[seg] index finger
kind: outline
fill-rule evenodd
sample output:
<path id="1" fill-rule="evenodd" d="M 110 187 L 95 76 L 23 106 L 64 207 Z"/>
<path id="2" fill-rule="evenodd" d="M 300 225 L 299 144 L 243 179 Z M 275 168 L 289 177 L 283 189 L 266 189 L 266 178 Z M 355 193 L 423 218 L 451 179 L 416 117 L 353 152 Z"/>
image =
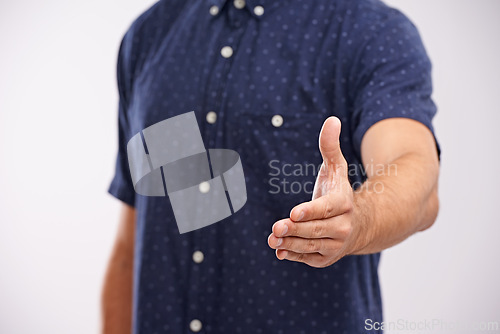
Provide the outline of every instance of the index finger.
<path id="1" fill-rule="evenodd" d="M 304 221 L 317 220 L 334 217 L 344 213 L 347 211 L 347 199 L 343 196 L 336 196 L 334 192 L 328 194 L 308 202 L 301 203 L 293 208 L 290 213 L 290 219 L 295 222 Z"/>
<path id="2" fill-rule="evenodd" d="M 294 222 L 290 219 L 283 219 L 275 223 L 272 228 L 273 233 L 277 238 L 293 236 L 303 238 L 309 239 L 332 238 L 341 238 L 342 236 L 338 229 L 338 223 L 337 219 L 341 217 L 331 219 L 314 220 L 303 222 Z"/>

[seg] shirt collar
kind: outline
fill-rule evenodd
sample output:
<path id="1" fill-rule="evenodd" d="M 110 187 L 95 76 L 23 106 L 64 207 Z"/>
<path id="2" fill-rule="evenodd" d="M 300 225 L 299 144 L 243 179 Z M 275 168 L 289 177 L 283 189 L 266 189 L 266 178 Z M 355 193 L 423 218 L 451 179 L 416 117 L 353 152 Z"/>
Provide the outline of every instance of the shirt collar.
<path id="1" fill-rule="evenodd" d="M 268 12 L 273 8 L 279 5 L 280 0 L 245 0 L 246 5 L 246 9 L 250 12 L 252 16 L 258 19 L 262 18 Z M 232 4 L 235 0 L 209 0 L 210 6 L 216 6 L 220 9 L 222 9 L 226 3 Z M 254 9 L 258 6 L 263 7 L 263 14 L 257 16 Z"/>

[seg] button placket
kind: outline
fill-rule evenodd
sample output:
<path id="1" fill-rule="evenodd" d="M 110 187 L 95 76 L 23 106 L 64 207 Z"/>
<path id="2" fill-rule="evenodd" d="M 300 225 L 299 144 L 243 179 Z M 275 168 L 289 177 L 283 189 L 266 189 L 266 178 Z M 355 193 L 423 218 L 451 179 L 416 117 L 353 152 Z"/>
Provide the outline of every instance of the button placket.
<path id="1" fill-rule="evenodd" d="M 216 141 L 223 139 L 217 137 L 218 131 L 224 123 L 224 111 L 221 109 L 224 97 L 224 93 L 232 63 L 237 52 L 238 41 L 244 32 L 244 27 L 241 26 L 237 28 L 233 26 L 229 25 L 226 32 L 225 37 L 220 39 L 227 41 L 220 43 L 218 59 L 214 69 L 213 74 L 210 78 L 207 91 L 214 93 L 208 95 L 204 108 L 206 113 L 205 118 L 206 122 L 212 126 L 205 127 L 204 136 L 205 142 L 209 144 L 208 146 L 213 147 L 217 145 Z M 239 12 L 241 17 L 246 17 L 247 21 L 251 17 L 240 11 L 238 9 L 232 8 L 233 11 Z"/>
<path id="2" fill-rule="evenodd" d="M 211 68 L 211 74 L 205 87 L 207 93 L 206 98 L 202 106 L 202 111 L 205 115 L 205 126 L 202 132 L 204 141 L 207 148 L 212 147 L 216 147 L 225 139 L 217 136 L 219 130 L 225 126 L 225 116 L 224 103 L 226 86 L 229 79 L 229 74 L 238 49 L 238 43 L 244 31 L 243 25 L 236 28 L 234 24 L 226 24 L 220 15 L 222 9 L 219 8 L 215 9 L 211 9 L 207 15 L 211 15 L 215 17 L 211 22 L 215 25 L 224 24 L 223 28 L 215 31 L 221 31 L 221 35 L 217 37 L 218 42 L 218 50 L 213 50 L 215 59 L 213 68 Z M 193 288 L 190 291 L 189 296 L 190 304 L 197 304 L 190 315 L 189 330 L 194 333 L 201 332 L 204 325 L 199 319 L 203 320 L 205 315 L 203 302 L 205 298 L 204 292 L 201 285 L 211 284 L 203 279 L 203 278 L 214 259 L 209 258 L 207 251 L 213 246 L 208 240 L 198 236 L 193 245 L 191 257 L 192 265 L 195 269 L 191 269 L 191 283 Z M 205 194 L 210 192 L 210 184 L 206 182 L 199 183 L 199 191 Z M 228 8 L 238 12 L 240 17 L 245 17 L 252 18 L 248 14 L 234 8 Z"/>

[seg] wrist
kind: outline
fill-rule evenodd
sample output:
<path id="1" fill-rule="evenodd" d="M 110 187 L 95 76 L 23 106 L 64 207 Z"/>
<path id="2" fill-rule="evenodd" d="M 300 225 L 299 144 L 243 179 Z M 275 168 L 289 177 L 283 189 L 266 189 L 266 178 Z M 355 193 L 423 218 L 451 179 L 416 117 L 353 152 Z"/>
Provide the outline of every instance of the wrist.
<path id="1" fill-rule="evenodd" d="M 375 214 L 375 210 L 372 210 L 371 200 L 365 196 L 362 192 L 354 192 L 353 197 L 353 209 L 352 213 L 353 235 L 354 238 L 352 250 L 349 254 L 356 255 L 369 254 L 375 239 L 376 223 Z"/>

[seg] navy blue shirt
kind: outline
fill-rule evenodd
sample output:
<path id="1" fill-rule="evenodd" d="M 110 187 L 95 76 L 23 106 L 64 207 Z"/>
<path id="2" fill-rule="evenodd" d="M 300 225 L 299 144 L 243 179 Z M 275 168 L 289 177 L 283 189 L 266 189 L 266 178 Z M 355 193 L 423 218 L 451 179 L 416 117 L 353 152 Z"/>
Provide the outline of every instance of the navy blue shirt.
<path id="1" fill-rule="evenodd" d="M 321 159 L 317 144 L 322 122 L 332 114 L 342 120 L 341 148 L 351 168 L 350 177 L 353 187 L 363 182 L 360 151 L 363 135 L 375 122 L 392 117 L 403 117 L 417 120 L 432 129 L 431 122 L 436 110 L 431 98 L 431 65 L 416 29 L 404 15 L 376 0 L 236 0 L 169 0 L 156 3 L 133 23 L 123 39 L 118 56 L 119 115 L 119 148 L 115 175 L 109 190 L 112 195 L 137 209 L 134 276 L 133 332 L 137 334 L 176 333 L 365 333 L 365 320 L 382 321 L 382 307 L 377 271 L 380 254 L 348 256 L 331 266 L 319 270 L 300 263 L 278 260 L 266 243 L 273 223 L 288 216 L 292 206 L 310 200 L 315 174 L 310 166 L 320 166 Z M 168 197 L 146 197 L 134 193 L 127 159 L 126 144 L 131 137 L 150 125 L 191 110 L 195 112 L 206 148 L 232 149 L 239 152 L 245 175 L 248 200 L 241 210 L 220 222 L 189 233 L 179 234 Z"/>

